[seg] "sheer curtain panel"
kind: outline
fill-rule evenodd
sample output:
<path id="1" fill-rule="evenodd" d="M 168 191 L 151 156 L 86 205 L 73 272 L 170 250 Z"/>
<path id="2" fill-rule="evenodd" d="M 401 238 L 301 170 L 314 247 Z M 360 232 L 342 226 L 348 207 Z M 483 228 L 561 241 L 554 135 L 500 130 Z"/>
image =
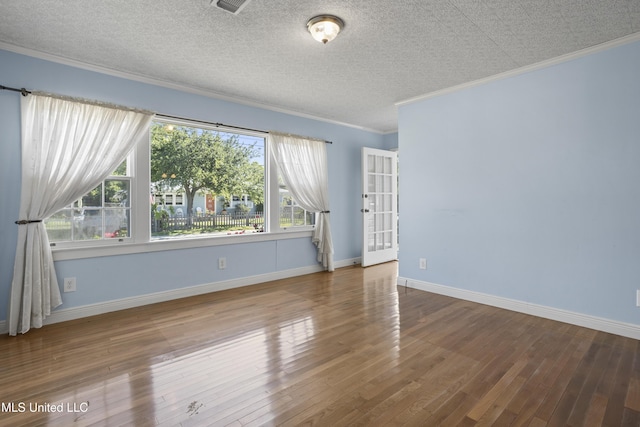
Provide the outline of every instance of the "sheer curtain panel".
<path id="1" fill-rule="evenodd" d="M 118 166 L 141 138 L 148 137 L 148 128 L 154 114 L 95 102 L 54 96 L 35 92 L 21 99 L 22 164 L 21 200 L 18 225 L 18 238 L 8 314 L 9 334 L 26 333 L 31 327 L 39 328 L 52 309 L 59 306 L 62 302 L 47 234 L 42 220 L 76 200 L 94 188 Z"/>
<path id="2" fill-rule="evenodd" d="M 334 271 L 333 260 L 333 246 L 330 225 L 330 218 L 328 180 L 328 171 L 325 141 L 318 140 L 292 135 L 275 132 L 270 132 L 269 137 L 273 154 L 281 176 L 288 189 L 300 207 L 308 211 L 317 213 L 316 223 L 312 237 L 313 243 L 317 246 L 318 260 L 329 271 Z"/>

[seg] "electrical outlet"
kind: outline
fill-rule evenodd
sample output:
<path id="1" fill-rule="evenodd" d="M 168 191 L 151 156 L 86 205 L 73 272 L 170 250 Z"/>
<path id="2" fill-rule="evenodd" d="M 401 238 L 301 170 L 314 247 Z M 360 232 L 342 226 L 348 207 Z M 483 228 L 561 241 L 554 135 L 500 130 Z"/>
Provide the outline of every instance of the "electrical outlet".
<path id="1" fill-rule="evenodd" d="M 63 288 L 64 292 L 75 292 L 76 290 L 76 279 L 75 277 L 71 277 L 69 278 L 64 278 L 64 284 Z"/>
<path id="2" fill-rule="evenodd" d="M 419 268 L 425 270 L 427 269 L 427 262 L 426 258 L 420 258 L 419 261 Z"/>
<path id="3" fill-rule="evenodd" d="M 224 257 L 222 257 L 218 259 L 218 268 L 221 270 L 226 269 L 227 264 L 226 262 L 226 258 Z"/>

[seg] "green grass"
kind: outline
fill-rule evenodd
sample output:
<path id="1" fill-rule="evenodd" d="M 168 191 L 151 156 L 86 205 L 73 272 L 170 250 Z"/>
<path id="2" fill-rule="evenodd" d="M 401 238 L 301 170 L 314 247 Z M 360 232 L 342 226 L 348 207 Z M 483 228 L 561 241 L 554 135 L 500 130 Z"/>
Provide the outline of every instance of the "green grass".
<path id="1" fill-rule="evenodd" d="M 209 234 L 242 231 L 254 231 L 254 227 L 250 226 L 248 227 L 244 226 L 244 227 L 237 226 L 235 227 L 220 227 L 197 229 L 170 230 L 151 233 L 153 237 L 173 237 L 188 236 Z"/>

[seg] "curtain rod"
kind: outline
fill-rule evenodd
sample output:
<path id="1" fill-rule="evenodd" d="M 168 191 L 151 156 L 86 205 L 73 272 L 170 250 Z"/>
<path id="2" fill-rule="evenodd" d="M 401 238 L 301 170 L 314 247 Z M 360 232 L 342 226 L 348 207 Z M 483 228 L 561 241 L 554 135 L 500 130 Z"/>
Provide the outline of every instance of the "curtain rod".
<path id="1" fill-rule="evenodd" d="M 31 94 L 31 91 L 29 91 L 24 88 L 19 88 L 21 89 L 9 87 L 1 85 L 0 86 L 0 90 L 7 90 L 12 91 L 19 92 L 24 96 L 26 97 L 29 94 Z"/>
<path id="2" fill-rule="evenodd" d="M 191 119 L 180 117 L 161 114 L 156 114 L 156 116 L 162 118 L 193 122 L 205 124 L 214 126 L 219 127 L 224 127 L 234 129 L 250 131 L 264 133 L 269 133 L 266 131 L 249 128 L 230 125 L 219 123 L 215 123 L 199 120 Z M 7 90 L 12 91 L 19 92 L 25 97 L 29 94 L 31 94 L 31 91 L 29 91 L 24 88 L 14 88 L 0 85 L 0 90 Z M 325 139 L 325 143 L 332 144 L 332 141 L 326 141 Z"/>
<path id="3" fill-rule="evenodd" d="M 263 133 L 270 133 L 267 131 L 237 126 L 220 123 L 216 123 L 200 120 L 186 118 L 161 114 L 157 113 L 155 117 L 191 122 L 199 123 L 217 127 L 222 127 L 241 130 L 256 132 Z M 332 144 L 332 141 L 326 141 L 325 139 L 324 143 Z"/>

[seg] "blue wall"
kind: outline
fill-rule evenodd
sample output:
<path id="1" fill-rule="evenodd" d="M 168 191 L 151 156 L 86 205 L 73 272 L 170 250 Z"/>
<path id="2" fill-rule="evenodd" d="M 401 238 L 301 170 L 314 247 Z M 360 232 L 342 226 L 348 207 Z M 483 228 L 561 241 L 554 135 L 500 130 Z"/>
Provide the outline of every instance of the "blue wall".
<path id="1" fill-rule="evenodd" d="M 383 137 L 383 141 L 384 149 L 389 150 L 397 149 L 398 147 L 398 134 L 399 133 L 395 132 L 393 133 L 385 134 Z"/>
<path id="2" fill-rule="evenodd" d="M 399 107 L 400 193 L 403 197 L 400 236 L 400 276 L 412 279 L 459 288 L 604 318 L 640 325 L 640 308 L 635 307 L 636 291 L 640 286 L 640 41 L 534 71 Z M 417 269 L 420 256 L 428 259 L 428 270 Z"/>
<path id="3" fill-rule="evenodd" d="M 99 100 L 151 110 L 164 114 L 265 130 L 276 130 L 330 140 L 334 142 L 328 148 L 329 181 L 336 262 L 360 257 L 360 150 L 362 146 L 383 148 L 383 135 L 353 128 L 243 105 L 85 70 L 0 50 L 0 84 Z M 294 239 L 97 258 L 56 262 L 58 277 L 77 276 L 78 292 L 63 294 L 63 308 L 79 306 L 196 285 L 316 265 L 314 248 L 309 239 Z M 20 129 L 19 94 L 0 90 L 0 182 L 2 186 L 0 209 L 0 320 L 6 320 L 6 309 L 10 288 L 17 235 L 16 221 L 19 207 L 20 157 Z M 220 256 L 227 257 L 227 269 L 223 271 L 212 268 L 212 261 Z"/>

